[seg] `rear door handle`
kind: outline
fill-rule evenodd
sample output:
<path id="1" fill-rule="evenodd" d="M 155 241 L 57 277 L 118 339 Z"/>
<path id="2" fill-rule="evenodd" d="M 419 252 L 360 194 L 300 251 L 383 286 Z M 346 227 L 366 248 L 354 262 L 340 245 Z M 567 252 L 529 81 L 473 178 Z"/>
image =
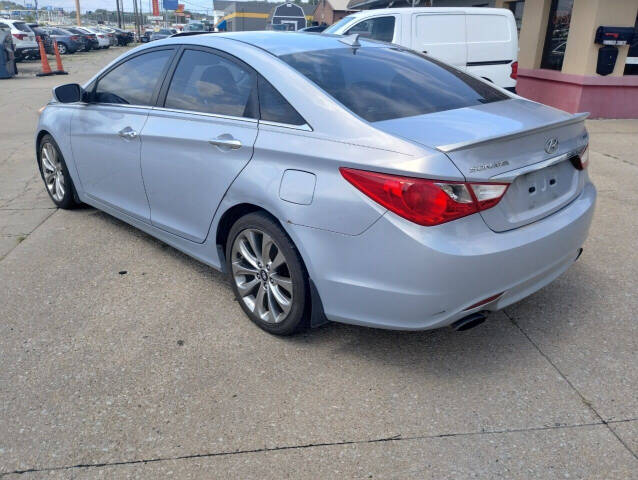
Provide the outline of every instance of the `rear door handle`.
<path id="1" fill-rule="evenodd" d="M 223 150 L 235 150 L 241 148 L 242 145 L 240 141 L 227 134 L 223 134 L 215 139 L 209 141 L 210 144 L 218 147 Z"/>
<path id="2" fill-rule="evenodd" d="M 138 135 L 139 134 L 135 131 L 129 126 L 127 126 L 118 132 L 118 134 L 121 138 L 128 139 L 135 139 Z"/>

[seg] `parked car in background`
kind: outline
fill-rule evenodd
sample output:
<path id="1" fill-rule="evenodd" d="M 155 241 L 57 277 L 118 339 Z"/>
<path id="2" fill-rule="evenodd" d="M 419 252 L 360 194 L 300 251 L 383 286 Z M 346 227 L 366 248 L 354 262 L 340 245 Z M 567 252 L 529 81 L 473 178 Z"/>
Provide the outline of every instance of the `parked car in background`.
<path id="1" fill-rule="evenodd" d="M 153 33 L 154 33 L 153 30 L 149 29 L 145 30 L 144 31 L 140 37 L 140 42 L 143 43 L 147 43 L 151 41 L 150 38 Z"/>
<path id="2" fill-rule="evenodd" d="M 45 50 L 47 54 L 52 54 L 54 53 L 52 40 L 48 33 L 41 27 L 36 23 L 29 23 L 29 28 L 35 33 L 36 37 L 38 37 L 42 40 Z M 39 57 L 39 51 L 38 53 L 38 59 Z"/>
<path id="3" fill-rule="evenodd" d="M 54 89 L 54 99 L 41 113 L 35 135 L 38 164 L 47 191 L 57 207 L 70 208 L 79 200 L 117 217 L 229 275 L 238 304 L 255 324 L 273 334 L 291 334 L 315 319 L 402 330 L 419 330 L 451 326 L 461 331 L 480 324 L 488 314 L 518 302 L 556 279 L 579 258 L 593 217 L 597 192 L 588 175 L 588 138 L 584 114 L 574 115 L 520 98 L 483 80 L 412 50 L 377 41 L 291 32 L 241 32 L 173 37 L 143 46 L 119 58 L 83 85 L 69 84 Z M 76 103 L 72 109 L 60 103 Z"/>
<path id="4" fill-rule="evenodd" d="M 94 34 L 98 43 L 98 48 L 103 49 L 108 49 L 110 46 L 110 41 L 107 35 L 103 32 L 93 27 L 87 27 L 83 26 L 81 27 L 75 27 L 82 31 L 89 33 Z"/>
<path id="5" fill-rule="evenodd" d="M 58 27 L 42 27 L 58 45 L 60 55 L 71 54 L 83 49 L 85 44 L 80 36 L 69 31 Z"/>
<path id="6" fill-rule="evenodd" d="M 307 27 L 306 27 L 299 30 L 300 32 L 315 33 L 319 33 L 323 32 L 327 27 L 328 29 L 328 25 L 315 25 Z"/>
<path id="7" fill-rule="evenodd" d="M 209 32 L 209 30 L 207 26 L 203 23 L 199 22 L 192 22 L 185 25 L 182 31 L 185 32 Z"/>
<path id="8" fill-rule="evenodd" d="M 106 27 L 102 25 L 97 25 L 99 26 L 95 27 L 97 30 L 102 32 L 108 38 L 110 47 L 111 46 L 116 46 L 118 43 L 118 41 L 115 33 L 107 27 Z"/>
<path id="9" fill-rule="evenodd" d="M 82 50 L 85 51 L 89 51 L 98 48 L 99 44 L 95 35 L 84 31 L 76 27 L 65 27 L 65 29 L 71 33 L 79 36 L 84 46 Z"/>
<path id="10" fill-rule="evenodd" d="M 119 46 L 125 46 L 134 41 L 134 33 L 114 27 L 109 27 L 115 33 Z"/>
<path id="11" fill-rule="evenodd" d="M 159 31 L 155 32 L 152 33 L 150 37 L 150 41 L 155 41 L 163 39 L 171 36 L 177 33 L 177 30 L 173 29 L 160 29 Z"/>
<path id="12" fill-rule="evenodd" d="M 396 8 L 364 10 L 345 17 L 325 30 L 324 33 L 348 35 L 357 33 L 362 37 L 398 44 L 428 55 L 469 73 L 485 79 L 511 91 L 515 91 L 518 63 L 518 36 L 516 24 L 513 14 L 509 9 L 485 8 L 466 8 L 423 7 L 419 8 Z"/>
<path id="13" fill-rule="evenodd" d="M 38 46 L 35 33 L 29 27 L 26 22 L 18 20 L 2 19 L 2 22 L 10 27 L 13 39 L 15 56 L 16 61 L 39 58 L 39 46 Z"/>

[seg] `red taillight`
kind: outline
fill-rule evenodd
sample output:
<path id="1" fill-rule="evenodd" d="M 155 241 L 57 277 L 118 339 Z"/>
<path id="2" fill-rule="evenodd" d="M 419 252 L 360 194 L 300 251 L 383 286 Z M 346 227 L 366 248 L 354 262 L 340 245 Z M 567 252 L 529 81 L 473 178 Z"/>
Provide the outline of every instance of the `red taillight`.
<path id="1" fill-rule="evenodd" d="M 24 40 L 27 36 L 26 34 L 14 34 L 16 33 L 12 34 L 16 39 L 20 40 Z"/>
<path id="2" fill-rule="evenodd" d="M 98 35 L 99 38 L 105 38 L 105 36 L 103 35 Z"/>
<path id="3" fill-rule="evenodd" d="M 341 167 L 340 171 L 343 177 L 354 186 L 375 201 L 400 216 L 423 226 L 433 226 L 454 220 L 492 207 L 498 203 L 505 193 L 509 184 L 495 183 L 483 183 L 451 182 L 400 176 Z"/>
<path id="4" fill-rule="evenodd" d="M 511 70 L 510 77 L 513 79 L 517 79 L 518 71 L 518 62 L 516 61 L 511 64 Z"/>
<path id="5" fill-rule="evenodd" d="M 79 41 L 80 37 L 78 36 L 72 36 L 69 38 L 73 41 Z"/>
<path id="6" fill-rule="evenodd" d="M 572 157 L 571 161 L 574 167 L 578 170 L 583 170 L 588 167 L 589 159 L 589 155 L 588 144 L 584 149 L 579 156 Z"/>

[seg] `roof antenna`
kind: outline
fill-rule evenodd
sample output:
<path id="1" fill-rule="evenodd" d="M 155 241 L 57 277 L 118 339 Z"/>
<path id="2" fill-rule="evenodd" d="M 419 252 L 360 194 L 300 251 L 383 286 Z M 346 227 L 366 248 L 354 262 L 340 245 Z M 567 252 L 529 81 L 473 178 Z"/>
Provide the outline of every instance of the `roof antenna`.
<path id="1" fill-rule="evenodd" d="M 352 34 L 350 35 L 344 36 L 341 38 L 339 38 L 339 41 L 354 48 L 358 48 L 362 46 L 359 42 L 359 34 Z"/>

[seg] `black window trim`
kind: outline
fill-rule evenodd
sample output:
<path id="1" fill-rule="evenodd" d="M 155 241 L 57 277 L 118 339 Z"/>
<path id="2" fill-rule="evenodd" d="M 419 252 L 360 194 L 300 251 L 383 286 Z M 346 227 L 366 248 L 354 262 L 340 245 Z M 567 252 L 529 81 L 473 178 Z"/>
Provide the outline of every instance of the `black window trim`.
<path id="1" fill-rule="evenodd" d="M 258 94 L 259 120 L 260 125 L 272 126 L 277 127 L 293 129 L 307 131 L 313 131 L 313 129 L 307 121 L 297 110 L 285 97 L 279 90 L 275 87 L 262 75 L 258 74 L 257 90 Z M 304 122 L 303 124 L 298 125 L 267 120 L 261 120 L 261 102 L 259 98 L 259 95 L 261 91 L 259 88 L 259 77 L 263 78 L 272 88 L 274 90 L 288 103 Z"/>
<path id="2" fill-rule="evenodd" d="M 174 61 L 178 49 L 171 45 L 166 46 L 160 46 L 146 49 L 131 55 L 127 56 L 110 67 L 93 80 L 90 91 L 87 91 L 88 95 L 88 99 L 87 104 L 98 106 L 101 105 L 112 107 L 152 109 L 156 105 L 159 92 L 168 71 Z M 152 95 L 148 105 L 111 103 L 103 102 L 97 102 L 93 100 L 95 95 L 96 89 L 101 80 L 112 71 L 127 62 L 142 55 L 163 50 L 172 50 L 173 52 L 160 76 L 162 80 L 158 82 Z"/>

